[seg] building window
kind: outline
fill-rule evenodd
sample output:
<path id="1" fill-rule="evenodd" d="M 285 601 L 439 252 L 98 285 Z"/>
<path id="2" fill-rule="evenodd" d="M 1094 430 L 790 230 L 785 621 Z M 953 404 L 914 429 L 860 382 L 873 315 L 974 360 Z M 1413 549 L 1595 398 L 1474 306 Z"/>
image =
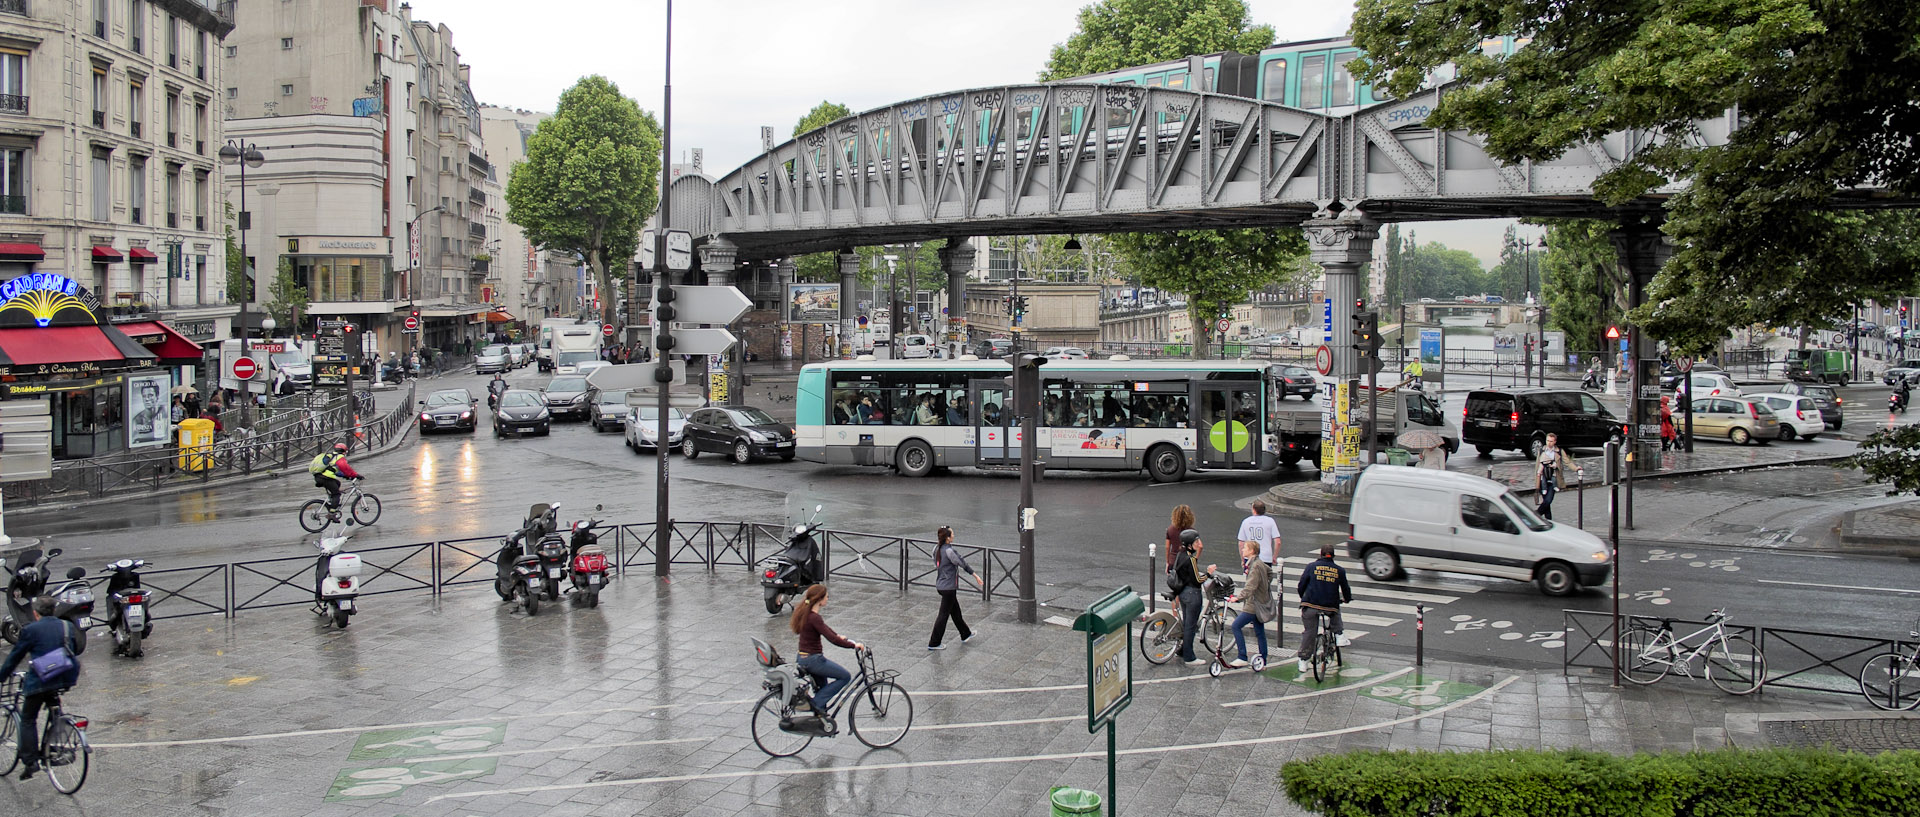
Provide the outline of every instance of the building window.
<path id="1" fill-rule="evenodd" d="M 97 149 L 92 153 L 91 168 L 91 192 L 92 196 L 91 209 L 92 220 L 99 222 L 110 221 L 110 155 L 107 151 Z"/>
<path id="2" fill-rule="evenodd" d="M 207 198 L 208 184 L 208 173 L 199 170 L 195 175 L 192 207 L 195 213 L 195 230 L 206 231 L 206 216 L 210 212 Z"/>
<path id="3" fill-rule="evenodd" d="M 230 46 L 225 46 L 225 56 L 229 58 L 235 57 L 237 53 L 237 46 Z"/>
<path id="4" fill-rule="evenodd" d="M 226 90 L 226 97 L 231 100 L 233 99 L 237 99 L 238 91 L 238 87 L 228 87 Z"/>
<path id="5" fill-rule="evenodd" d="M 196 103 L 194 124 L 196 137 L 196 143 L 195 152 L 202 155 L 206 154 L 205 136 L 209 133 L 207 114 L 207 105 L 202 102 Z"/>
<path id="6" fill-rule="evenodd" d="M 134 224 L 145 224 L 144 215 L 147 199 L 146 158 L 138 156 L 132 156 L 129 161 L 129 190 L 131 221 Z"/>
<path id="7" fill-rule="evenodd" d="M 131 135 L 137 138 L 142 136 L 143 126 L 143 87 L 138 81 L 129 83 L 129 111 L 128 115 Z"/>
<path id="8" fill-rule="evenodd" d="M 179 165 L 168 165 L 165 182 L 165 190 L 167 209 L 167 219 L 166 226 L 171 229 L 178 227 L 179 195 Z"/>
<path id="9" fill-rule="evenodd" d="M 281 48 L 284 50 L 291 50 L 293 47 L 293 38 L 289 37 L 281 38 Z"/>
<path id="10" fill-rule="evenodd" d="M 283 84 L 281 87 L 281 96 L 291 96 L 293 93 L 293 85 L 289 84 Z"/>
<path id="11" fill-rule="evenodd" d="M 28 153 L 25 148 L 7 147 L 0 149 L 0 214 L 27 215 L 27 191 Z"/>
<path id="12" fill-rule="evenodd" d="M 106 113 L 109 107 L 107 86 L 108 82 L 107 72 L 103 68 L 95 67 L 93 75 L 92 96 L 92 103 L 93 125 L 98 128 L 104 128 L 106 123 Z"/>
<path id="13" fill-rule="evenodd" d="M 129 26 L 130 48 L 136 53 L 143 53 L 146 15 L 145 0 L 129 0 Z"/>
<path id="14" fill-rule="evenodd" d="M 93 0 L 93 35 L 98 38 L 106 39 L 108 30 L 108 22 L 110 18 L 109 0 Z"/>
<path id="15" fill-rule="evenodd" d="M 25 77 L 26 53 L 10 49 L 0 50 L 0 112 L 26 114 L 28 110 L 27 82 Z"/>
<path id="16" fill-rule="evenodd" d="M 167 63 L 169 67 L 177 68 L 179 63 L 178 57 L 179 51 L 179 32 L 178 19 L 170 14 L 167 20 Z"/>
<path id="17" fill-rule="evenodd" d="M 177 115 L 179 104 L 179 98 L 177 94 L 167 93 L 165 100 L 166 143 L 168 147 L 176 147 L 178 128 Z"/>
<path id="18" fill-rule="evenodd" d="M 206 31 L 197 32 L 197 40 L 195 56 L 195 69 L 197 78 L 203 80 L 207 78 L 206 68 L 208 60 L 208 41 Z"/>

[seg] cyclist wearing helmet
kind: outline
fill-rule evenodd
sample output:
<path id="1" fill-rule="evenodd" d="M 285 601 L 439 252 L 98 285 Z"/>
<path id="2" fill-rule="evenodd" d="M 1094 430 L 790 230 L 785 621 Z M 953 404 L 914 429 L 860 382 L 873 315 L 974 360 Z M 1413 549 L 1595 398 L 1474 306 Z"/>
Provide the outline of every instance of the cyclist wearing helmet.
<path id="1" fill-rule="evenodd" d="M 1208 565 L 1203 573 L 1198 566 L 1198 559 L 1204 546 L 1198 531 L 1188 528 L 1178 534 L 1180 552 L 1176 554 L 1171 572 L 1178 580 L 1177 599 L 1182 612 L 1183 632 L 1179 656 L 1189 667 L 1206 663 L 1196 656 L 1193 645 L 1199 626 L 1199 619 L 1202 608 L 1202 585 L 1215 571 L 1216 565 Z"/>
<path id="2" fill-rule="evenodd" d="M 362 475 L 356 472 L 346 460 L 346 453 L 349 447 L 344 443 L 336 443 L 331 452 L 324 452 L 316 456 L 309 466 L 309 471 L 314 477 L 316 486 L 325 489 L 328 494 L 327 508 L 331 516 L 338 511 L 343 478 L 359 479 Z"/>

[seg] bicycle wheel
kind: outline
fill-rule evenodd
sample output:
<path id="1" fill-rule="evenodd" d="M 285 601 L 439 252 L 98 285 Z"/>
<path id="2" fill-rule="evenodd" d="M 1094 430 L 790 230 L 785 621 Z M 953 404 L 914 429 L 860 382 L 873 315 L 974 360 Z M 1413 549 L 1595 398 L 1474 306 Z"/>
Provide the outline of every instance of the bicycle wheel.
<path id="1" fill-rule="evenodd" d="M 1920 667 L 1908 662 L 1905 656 L 1896 651 L 1869 658 L 1859 675 L 1859 687 L 1864 697 L 1877 708 L 1884 710 L 1910 710 L 1920 703 Z"/>
<path id="2" fill-rule="evenodd" d="M 1208 651 L 1225 653 L 1227 645 L 1227 623 L 1223 617 L 1216 615 L 1208 618 L 1201 629 L 1200 638 L 1208 647 Z"/>
<path id="3" fill-rule="evenodd" d="M 299 514 L 300 523 L 303 529 L 311 533 L 318 533 L 324 530 L 329 522 L 329 515 L 327 511 L 325 501 L 314 498 L 303 505 Z"/>
<path id="4" fill-rule="evenodd" d="M 1162 618 L 1151 621 L 1142 628 L 1139 638 L 1140 652 L 1150 663 L 1158 665 L 1167 663 L 1178 649 L 1179 637 L 1174 631 L 1176 625 L 1167 619 Z"/>
<path id="5" fill-rule="evenodd" d="M 1324 680 L 1328 663 L 1329 651 L 1327 641 L 1332 639 L 1332 635 L 1323 633 L 1316 643 L 1316 647 L 1310 663 L 1313 677 L 1317 683 Z"/>
<path id="6" fill-rule="evenodd" d="M 1653 684 L 1668 675 L 1677 658 L 1670 641 L 1661 638 L 1662 631 L 1646 627 L 1632 627 L 1625 631 L 1618 645 L 1622 675 L 1631 682 L 1643 685 Z"/>
<path id="7" fill-rule="evenodd" d="M 380 501 L 375 495 L 362 493 L 352 504 L 352 514 L 355 521 L 362 526 L 373 525 L 379 518 L 382 510 Z"/>
<path id="8" fill-rule="evenodd" d="M 9 706 L 0 710 L 0 752 L 5 756 L 0 758 L 0 762 L 5 764 L 4 768 L 0 768 L 0 778 L 10 774 L 18 763 L 18 710 Z"/>
<path id="9" fill-rule="evenodd" d="M 1755 644 L 1745 637 L 1729 635 L 1707 653 L 1704 668 L 1707 678 L 1724 692 L 1736 695 L 1745 695 L 1757 691 L 1764 683 L 1766 672 L 1765 658 Z"/>
<path id="10" fill-rule="evenodd" d="M 860 741 L 873 748 L 886 748 L 898 743 L 910 730 L 913 717 L 913 704 L 907 691 L 895 682 L 882 680 L 872 683 L 864 689 L 855 691 L 849 707 L 848 719 L 851 730 Z"/>
<path id="11" fill-rule="evenodd" d="M 62 715 L 48 727 L 46 745 L 43 749 L 43 757 L 47 774 L 55 789 L 64 794 L 74 794 L 84 783 L 89 769 L 90 747 L 82 731 L 78 729 L 70 716 Z"/>
<path id="12" fill-rule="evenodd" d="M 791 717 L 791 713 L 782 712 L 785 708 L 779 692 L 768 692 L 756 705 L 752 718 L 752 730 L 755 743 L 766 753 L 774 757 L 785 757 L 794 755 L 806 748 L 814 738 L 810 733 L 788 732 L 780 728 L 782 717 Z"/>

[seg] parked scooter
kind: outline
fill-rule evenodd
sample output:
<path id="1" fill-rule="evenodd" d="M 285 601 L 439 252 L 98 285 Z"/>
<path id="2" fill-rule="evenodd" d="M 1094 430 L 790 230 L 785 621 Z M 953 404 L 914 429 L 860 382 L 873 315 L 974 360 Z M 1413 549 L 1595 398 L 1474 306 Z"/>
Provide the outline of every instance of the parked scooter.
<path id="1" fill-rule="evenodd" d="M 142 586 L 138 570 L 151 564 L 143 560 L 121 559 L 106 566 L 102 572 L 111 574 L 106 590 L 108 603 L 106 623 L 115 641 L 114 653 L 137 659 L 143 656 L 143 640 L 152 634 L 153 625 L 148 615 L 149 596 Z"/>
<path id="2" fill-rule="evenodd" d="M 570 541 L 570 574 L 576 602 L 584 603 L 588 608 L 597 608 L 600 591 L 611 579 L 605 552 L 597 544 L 598 535 L 595 531 L 600 521 L 590 518 L 574 522 L 572 527 Z M 595 512 L 601 511 L 603 507 L 596 505 Z"/>
<path id="3" fill-rule="evenodd" d="M 358 612 L 355 604 L 360 588 L 360 576 L 363 567 L 360 555 L 342 551 L 349 536 L 344 532 L 336 537 L 323 536 L 317 546 L 320 552 L 316 568 L 316 595 L 314 612 L 330 621 L 333 626 L 343 629 L 349 626 L 351 616 Z"/>
<path id="4" fill-rule="evenodd" d="M 8 581 L 5 603 L 4 619 L 0 621 L 0 637 L 9 643 L 16 642 L 23 627 L 34 619 L 29 609 L 33 598 L 45 592 L 50 574 L 49 562 L 63 552 L 59 547 L 45 551 L 33 549 L 23 550 L 12 564 L 0 557 L 0 571 L 5 571 Z"/>
<path id="5" fill-rule="evenodd" d="M 518 600 L 529 616 L 537 615 L 540 597 L 544 593 L 542 563 L 537 551 L 538 544 L 556 531 L 559 504 L 533 504 L 521 530 L 503 540 L 501 548 L 495 555 L 496 570 L 495 591 L 505 601 Z M 564 566 L 565 542 L 561 541 L 559 558 Z"/>
<path id="6" fill-rule="evenodd" d="M 823 506 L 816 505 L 810 518 L 794 527 L 784 550 L 774 558 L 762 574 L 763 598 L 767 612 L 771 615 L 778 614 L 791 598 L 801 594 L 811 585 L 819 582 L 824 578 L 820 550 L 813 537 L 821 525 L 818 518 Z"/>

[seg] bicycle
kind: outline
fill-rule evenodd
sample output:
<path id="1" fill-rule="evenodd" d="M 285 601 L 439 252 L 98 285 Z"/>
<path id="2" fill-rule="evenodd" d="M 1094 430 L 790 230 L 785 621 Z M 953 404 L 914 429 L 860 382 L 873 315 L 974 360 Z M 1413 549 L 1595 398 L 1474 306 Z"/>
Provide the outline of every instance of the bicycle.
<path id="1" fill-rule="evenodd" d="M 1723 610 L 1717 609 L 1711 612 L 1706 626 L 1684 637 L 1674 637 L 1672 618 L 1662 618 L 1658 628 L 1637 621 L 1620 638 L 1622 673 L 1632 683 L 1647 685 L 1657 682 L 1676 669 L 1688 677 L 1693 677 L 1692 662 L 1697 658 L 1702 659 L 1702 674 L 1717 687 L 1730 694 L 1745 695 L 1757 691 L 1765 683 L 1765 657 L 1749 638 L 1726 633 L 1725 623 L 1729 617 Z M 1695 646 L 1688 643 L 1702 636 L 1703 640 Z"/>
<path id="2" fill-rule="evenodd" d="M 1325 679 L 1330 663 L 1335 669 L 1336 674 L 1344 665 L 1343 655 L 1339 643 L 1340 636 L 1335 635 L 1329 626 L 1323 627 L 1321 623 L 1326 622 L 1331 614 L 1323 611 L 1321 615 L 1314 617 L 1308 625 L 1318 632 L 1305 632 L 1302 639 L 1311 637 L 1315 645 L 1313 652 L 1307 658 L 1315 681 L 1319 682 Z"/>
<path id="3" fill-rule="evenodd" d="M 1140 652 L 1151 664 L 1160 665 L 1167 663 L 1178 651 L 1184 636 L 1183 623 L 1179 611 L 1179 594 L 1162 592 L 1161 597 L 1169 602 L 1167 609 L 1154 611 L 1143 618 L 1139 641 Z M 1224 606 L 1216 604 L 1210 584 L 1214 581 L 1210 578 L 1202 586 L 1207 597 L 1203 607 L 1197 638 L 1198 643 L 1214 652 L 1220 671 L 1210 668 L 1213 675 L 1218 676 L 1225 667 L 1219 650 L 1210 645 L 1225 645 L 1228 635 Z M 1233 588 L 1231 579 L 1219 577 L 1226 582 L 1225 589 L 1219 592 L 1219 599 L 1229 595 Z"/>
<path id="4" fill-rule="evenodd" d="M 829 703 L 824 717 L 796 716 L 795 707 L 810 699 L 817 679 L 795 665 L 792 695 L 783 697 L 785 685 L 770 678 L 764 685 L 769 691 L 756 704 L 751 722 L 755 744 L 772 757 L 789 757 L 805 749 L 816 736 L 831 738 L 838 736 L 837 715 L 851 704 L 847 719 L 852 732 L 863 744 L 876 749 L 891 747 L 903 739 L 912 726 L 913 704 L 907 691 L 894 680 L 898 672 L 875 670 L 871 649 L 856 650 L 857 674 Z M 760 662 L 772 670 L 785 663 L 768 647 Z"/>
<path id="5" fill-rule="evenodd" d="M 1920 643 L 1916 643 L 1908 653 L 1902 653 L 1897 642 L 1893 650 L 1869 659 L 1858 676 L 1859 687 L 1864 697 L 1875 707 L 1885 710 L 1911 710 L 1920 704 Z M 1920 639 L 1920 618 L 1910 626 L 1910 636 Z"/>
<path id="6" fill-rule="evenodd" d="M 359 479 L 350 479 L 342 492 L 341 503 L 351 511 L 353 521 L 362 526 L 373 525 L 381 515 L 382 505 L 377 496 L 362 491 Z M 329 510 L 325 499 L 312 499 L 302 506 L 299 517 L 302 528 L 311 533 L 320 533 L 331 523 L 339 520 L 339 509 Z"/>
<path id="7" fill-rule="evenodd" d="M 61 793 L 70 795 L 76 793 L 85 782 L 89 767 L 91 748 L 85 736 L 88 719 L 67 714 L 57 695 L 47 708 L 46 721 L 39 744 L 41 748 L 41 765 L 55 789 Z M 18 748 L 24 694 L 22 684 L 26 673 L 20 672 L 0 683 L 0 753 L 4 753 L 4 768 L 0 768 L 0 777 L 9 776 L 18 764 Z"/>

